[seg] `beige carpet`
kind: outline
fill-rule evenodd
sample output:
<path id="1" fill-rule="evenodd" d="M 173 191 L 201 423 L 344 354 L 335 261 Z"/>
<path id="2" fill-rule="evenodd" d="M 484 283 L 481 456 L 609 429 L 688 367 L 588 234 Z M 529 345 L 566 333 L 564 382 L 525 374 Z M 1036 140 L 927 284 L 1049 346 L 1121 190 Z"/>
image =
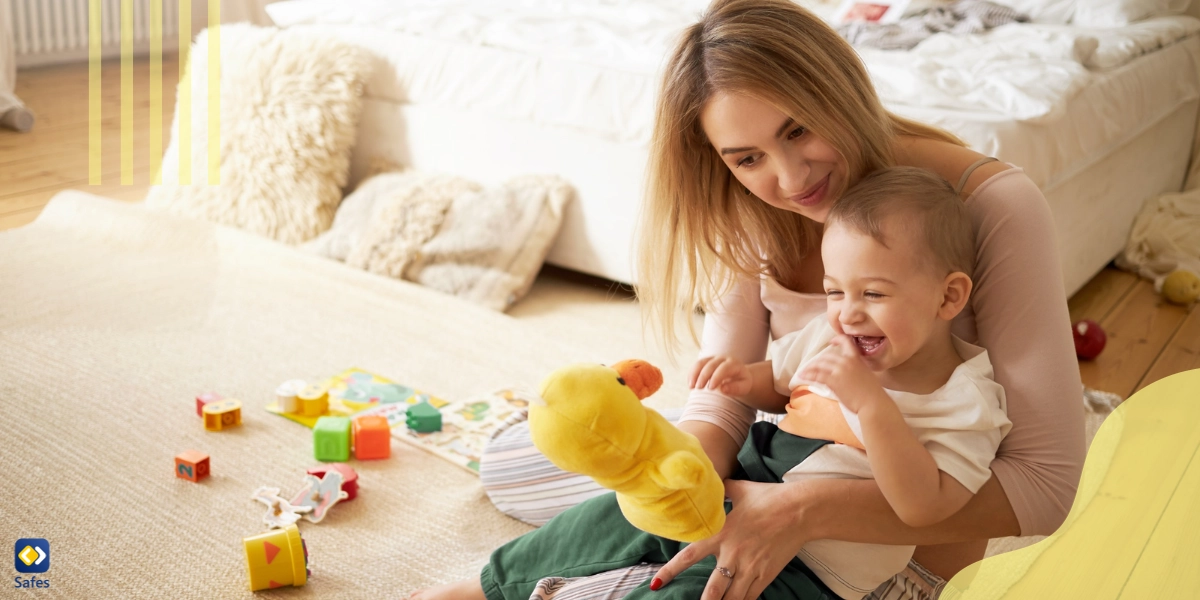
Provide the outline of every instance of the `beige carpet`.
<path id="1" fill-rule="evenodd" d="M 356 365 L 452 400 L 510 385 L 534 385 L 553 368 L 574 361 L 608 362 L 643 353 L 639 331 L 561 311 L 535 309 L 569 293 L 552 282 L 537 289 L 517 319 L 409 284 L 350 269 L 235 230 L 144 211 L 138 207 L 77 192 L 65 192 L 54 199 L 34 225 L 0 233 L 0 394 L 2 450 L 0 454 L 0 529 L 7 544 L 19 537 L 43 537 L 51 542 L 50 590 L 38 595 L 76 597 L 249 597 L 241 539 L 263 531 L 260 506 L 249 495 L 260 484 L 295 490 L 312 460 L 310 431 L 263 410 L 275 386 L 289 378 L 317 379 Z M 309 585 L 289 593 L 344 598 L 406 595 L 413 588 L 475 574 L 492 549 L 528 529 L 492 508 L 474 475 L 430 454 L 395 440 L 391 460 L 354 463 L 360 474 L 360 497 L 336 507 L 322 524 L 300 523 L 314 572 Z M 244 426 L 227 432 L 205 433 L 191 398 L 207 389 L 244 400 Z M 213 476 L 199 485 L 174 477 L 172 456 L 188 448 L 210 453 Z M 591 315 L 636 319 L 636 306 L 627 300 L 607 303 Z M 680 404 L 683 399 L 682 374 L 667 369 L 670 384 L 656 404 Z"/>
<path id="2" fill-rule="evenodd" d="M 625 294 L 573 277 L 548 272 L 506 316 L 413 285 L 360 272 L 239 231 L 155 213 L 80 192 L 63 192 L 30 227 L 0 232 L 0 432 L 0 529 L 7 544 L 19 537 L 43 537 L 52 543 L 51 589 L 35 592 L 45 597 L 249 597 L 241 539 L 262 531 L 261 508 L 249 495 L 260 484 L 295 490 L 305 468 L 312 466 L 310 431 L 262 410 L 278 382 L 292 378 L 317 379 L 356 365 L 453 400 L 510 385 L 535 385 L 547 372 L 565 363 L 643 357 L 664 368 L 665 386 L 648 403 L 657 407 L 681 406 L 685 397 L 684 375 L 696 349 L 685 345 L 676 365 L 642 336 L 637 305 Z M 360 473 L 360 498 L 336 507 L 322 524 L 301 523 L 313 574 L 307 586 L 268 594 L 333 597 L 402 597 L 417 587 L 474 575 L 493 548 L 529 529 L 493 509 L 473 475 L 430 454 L 395 440 L 391 460 L 353 463 Z M 244 400 L 244 427 L 207 434 L 195 414 L 192 397 L 209 389 Z M 211 454 L 213 476 L 199 486 L 173 477 L 172 456 L 188 448 Z M 1037 537 L 993 541 L 992 552 L 1028 545 Z M 1089 441 L 1103 416 L 1089 417 Z"/>

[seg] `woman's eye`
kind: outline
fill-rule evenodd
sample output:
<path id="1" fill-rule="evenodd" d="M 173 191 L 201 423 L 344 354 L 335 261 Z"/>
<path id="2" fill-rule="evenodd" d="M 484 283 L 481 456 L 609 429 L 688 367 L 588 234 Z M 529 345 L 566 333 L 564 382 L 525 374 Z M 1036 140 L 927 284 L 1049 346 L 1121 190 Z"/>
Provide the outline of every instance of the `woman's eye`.
<path id="1" fill-rule="evenodd" d="M 737 166 L 742 167 L 748 167 L 753 165 L 755 161 L 754 156 L 746 156 L 738 161 Z"/>
<path id="2" fill-rule="evenodd" d="M 826 292 L 827 296 L 839 296 L 843 293 L 839 290 L 827 290 Z"/>
<path id="3" fill-rule="evenodd" d="M 806 131 L 805 127 L 801 126 L 794 129 L 788 134 L 788 139 L 795 139 L 802 136 Z"/>
<path id="4" fill-rule="evenodd" d="M 864 295 L 867 298 L 871 299 L 875 299 L 884 298 L 883 294 L 875 292 L 865 292 Z"/>

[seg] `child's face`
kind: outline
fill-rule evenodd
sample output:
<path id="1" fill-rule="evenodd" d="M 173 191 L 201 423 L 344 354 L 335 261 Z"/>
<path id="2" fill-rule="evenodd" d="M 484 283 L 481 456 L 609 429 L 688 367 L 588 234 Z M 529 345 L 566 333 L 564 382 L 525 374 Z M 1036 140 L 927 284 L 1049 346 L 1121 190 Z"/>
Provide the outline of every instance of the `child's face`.
<path id="1" fill-rule="evenodd" d="M 890 218 L 882 226 L 887 248 L 867 234 L 839 224 L 830 225 L 823 234 L 822 255 L 825 271 L 824 285 L 827 295 L 827 316 L 834 329 L 853 338 L 861 356 L 872 371 L 883 371 L 903 364 L 924 347 L 936 329 L 944 297 L 944 279 L 936 275 L 928 252 L 902 219 Z"/>

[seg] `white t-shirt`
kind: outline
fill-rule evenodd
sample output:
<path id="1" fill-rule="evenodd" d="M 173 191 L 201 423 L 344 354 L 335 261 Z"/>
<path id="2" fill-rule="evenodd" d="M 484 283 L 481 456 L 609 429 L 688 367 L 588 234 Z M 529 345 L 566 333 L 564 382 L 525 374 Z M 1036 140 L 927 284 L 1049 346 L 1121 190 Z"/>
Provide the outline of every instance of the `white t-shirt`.
<path id="1" fill-rule="evenodd" d="M 1004 389 L 994 381 L 992 366 L 985 350 L 953 337 L 954 348 L 963 360 L 943 386 L 927 395 L 885 390 L 896 403 L 906 422 L 940 467 L 974 494 L 991 477 L 989 466 L 1003 437 L 1012 427 L 1006 413 Z M 875 589 L 884 581 L 905 568 L 915 547 L 855 543 L 832 540 L 816 540 L 805 545 L 797 555 L 830 588 L 844 598 L 861 598 Z M 835 333 L 823 314 L 801 329 L 772 342 L 768 351 L 772 366 L 776 391 L 785 395 L 802 382 L 797 376 L 803 364 L 828 350 Z M 784 482 L 813 478 L 873 478 L 866 452 L 850 446 L 832 443 L 822 447 L 784 475 Z M 862 441 L 861 424 L 857 416 L 842 405 L 842 414 L 853 433 Z"/>

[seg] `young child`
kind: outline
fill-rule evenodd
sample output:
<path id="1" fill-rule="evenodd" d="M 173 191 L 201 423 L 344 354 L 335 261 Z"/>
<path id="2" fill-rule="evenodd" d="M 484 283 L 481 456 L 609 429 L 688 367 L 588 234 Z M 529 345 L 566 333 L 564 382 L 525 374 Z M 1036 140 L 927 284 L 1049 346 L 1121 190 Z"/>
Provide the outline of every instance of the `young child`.
<path id="1" fill-rule="evenodd" d="M 994 381 L 986 352 L 951 335 L 950 322 L 965 306 L 970 295 L 974 248 L 971 226 L 962 203 L 948 183 L 929 172 L 912 168 L 891 168 L 865 178 L 834 205 L 826 223 L 822 244 L 828 314 L 770 344 L 769 361 L 746 365 L 728 357 L 705 357 L 694 368 L 690 385 L 717 389 L 763 411 L 788 412 L 778 426 L 757 422 L 738 457 L 738 478 L 772 483 L 812 477 L 873 478 L 901 519 L 913 527 L 933 524 L 958 511 L 990 476 L 989 466 L 1002 437 L 1011 425 L 1005 414 L 1003 389 Z M 625 566 L 668 561 L 685 545 L 636 530 L 622 516 L 611 493 L 569 509 L 542 527 L 496 550 L 479 578 L 415 593 L 414 598 L 527 599 L 540 577 L 581 577 Z M 807 543 L 763 593 L 762 598 L 861 598 L 906 566 L 914 548 L 820 540 Z M 699 598 L 714 569 L 731 578 L 710 556 L 653 593 L 645 583 L 625 597 Z"/>
<path id="2" fill-rule="evenodd" d="M 1012 425 L 1006 416 L 1003 389 L 995 382 L 986 351 L 951 335 L 950 325 L 969 300 L 975 246 L 965 208 L 946 181 L 918 168 L 892 168 L 866 178 L 830 211 L 822 241 L 827 314 L 769 344 L 768 360 L 748 365 L 729 357 L 702 357 L 694 368 L 691 386 L 719 390 L 761 411 L 787 413 L 777 427 L 757 422 L 748 441 L 775 454 L 807 454 L 779 478 L 784 481 L 813 477 L 873 478 L 901 520 L 913 527 L 933 525 L 960 510 L 990 476 L 989 467 L 999 443 Z M 822 581 L 843 598 L 860 598 L 906 565 L 914 548 L 820 540 L 805 544 L 798 556 Z M 813 440 L 831 440 L 812 451 Z"/>

